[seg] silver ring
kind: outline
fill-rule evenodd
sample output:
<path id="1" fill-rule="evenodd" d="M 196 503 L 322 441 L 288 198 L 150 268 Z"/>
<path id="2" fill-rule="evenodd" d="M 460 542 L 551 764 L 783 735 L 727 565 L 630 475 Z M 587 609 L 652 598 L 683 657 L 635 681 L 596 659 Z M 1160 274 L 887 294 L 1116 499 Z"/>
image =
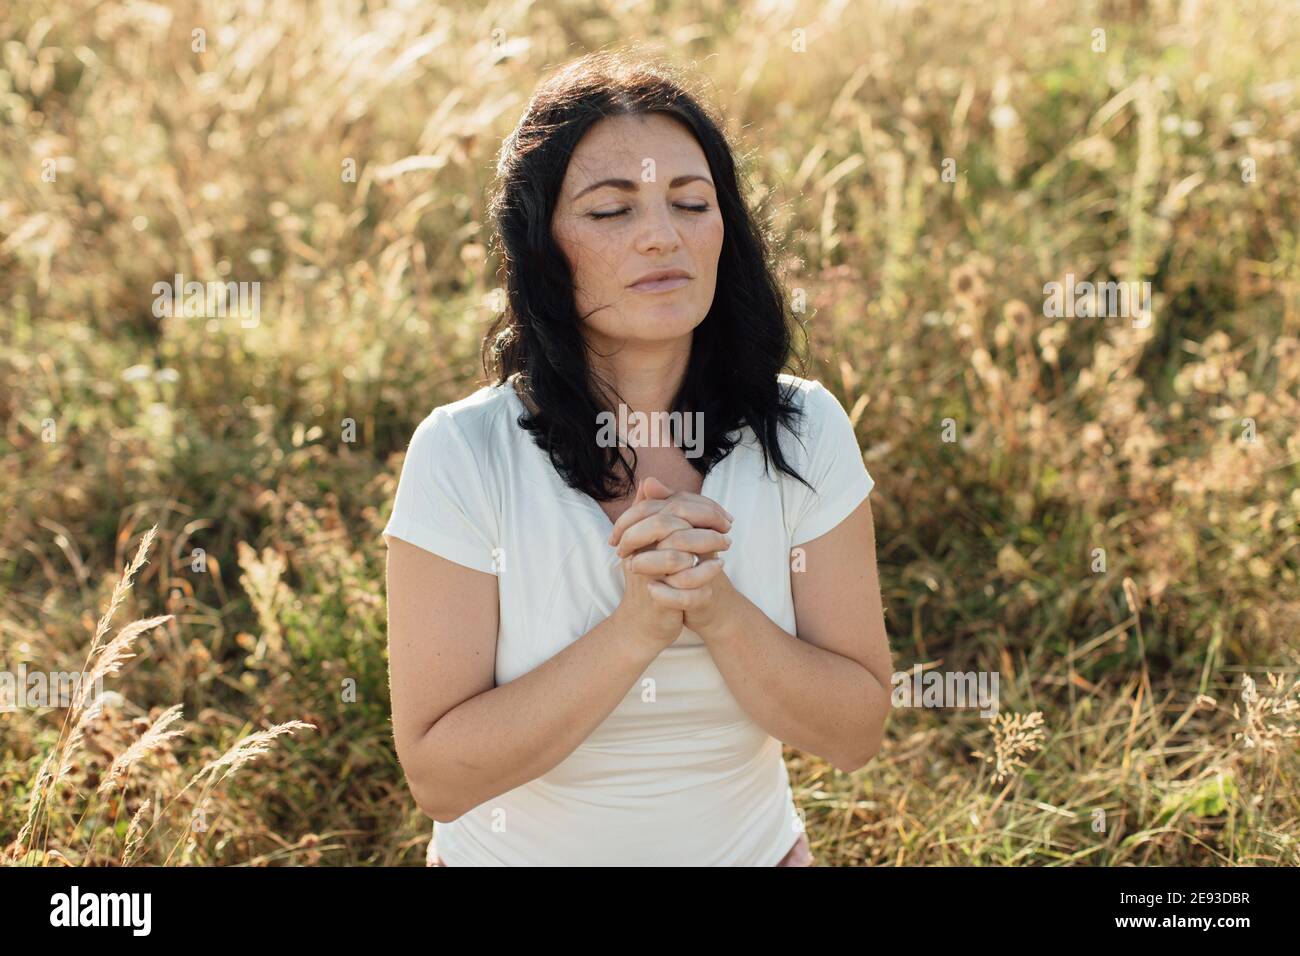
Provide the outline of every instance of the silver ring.
<path id="1" fill-rule="evenodd" d="M 694 561 L 692 565 L 692 569 L 700 564 L 700 558 L 698 554 L 693 554 Z"/>

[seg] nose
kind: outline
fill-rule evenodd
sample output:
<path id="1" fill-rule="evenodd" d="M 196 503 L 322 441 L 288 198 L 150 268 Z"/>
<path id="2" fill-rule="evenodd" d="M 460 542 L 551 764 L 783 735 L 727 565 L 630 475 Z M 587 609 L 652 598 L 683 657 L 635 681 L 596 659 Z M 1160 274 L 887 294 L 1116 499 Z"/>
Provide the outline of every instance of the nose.
<path id="1" fill-rule="evenodd" d="M 636 245 L 639 252 L 662 252 L 676 250 L 681 244 L 679 233 L 673 223 L 670 209 L 656 203 L 656 208 L 647 213 L 642 220 L 642 227 L 638 233 Z"/>

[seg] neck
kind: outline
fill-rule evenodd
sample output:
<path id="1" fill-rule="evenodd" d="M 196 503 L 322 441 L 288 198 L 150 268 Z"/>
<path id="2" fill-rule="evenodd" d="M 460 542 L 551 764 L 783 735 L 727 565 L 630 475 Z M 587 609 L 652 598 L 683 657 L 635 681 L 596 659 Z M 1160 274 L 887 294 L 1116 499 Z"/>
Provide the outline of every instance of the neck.
<path id="1" fill-rule="evenodd" d="M 640 412 L 668 411 L 684 379 L 689 358 L 692 335 L 687 335 L 681 339 L 662 343 L 641 343 L 628 341 L 614 344 L 611 349 L 595 345 L 589 353 L 593 371 L 611 385 L 631 411 Z"/>

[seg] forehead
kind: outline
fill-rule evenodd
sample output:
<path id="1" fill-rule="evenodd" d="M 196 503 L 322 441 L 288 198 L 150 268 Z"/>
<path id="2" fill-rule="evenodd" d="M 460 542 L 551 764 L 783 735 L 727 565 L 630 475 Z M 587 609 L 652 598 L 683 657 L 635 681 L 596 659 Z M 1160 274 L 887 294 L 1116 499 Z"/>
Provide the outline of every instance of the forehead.
<path id="1" fill-rule="evenodd" d="M 586 184 L 605 177 L 619 177 L 639 181 L 644 162 L 651 160 L 666 173 L 673 175 L 690 172 L 707 175 L 709 171 L 706 157 L 692 134 L 679 121 L 661 114 L 638 114 L 607 117 L 596 122 L 580 140 L 571 157 L 564 179 L 564 190 L 566 194 L 582 189 Z"/>

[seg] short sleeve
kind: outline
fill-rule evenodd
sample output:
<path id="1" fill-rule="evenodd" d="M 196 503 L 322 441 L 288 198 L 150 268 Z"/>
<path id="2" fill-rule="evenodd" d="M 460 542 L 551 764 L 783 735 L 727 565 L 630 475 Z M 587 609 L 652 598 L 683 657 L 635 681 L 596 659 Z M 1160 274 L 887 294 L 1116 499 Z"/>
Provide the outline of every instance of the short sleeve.
<path id="1" fill-rule="evenodd" d="M 488 573 L 496 573 L 495 554 L 497 534 L 495 514 L 473 452 L 462 430 L 443 408 L 436 409 L 417 426 L 406 453 L 390 517 L 382 535 L 399 538 L 463 566 Z"/>
<path id="2" fill-rule="evenodd" d="M 800 482 L 790 479 L 792 493 L 787 514 L 792 546 L 801 545 L 830 531 L 851 514 L 868 495 L 874 485 L 874 480 L 866 469 L 852 423 L 836 397 L 819 383 L 812 382 L 804 395 L 804 440 L 807 452 L 800 454 L 800 473 L 816 490 L 816 495 Z"/>

